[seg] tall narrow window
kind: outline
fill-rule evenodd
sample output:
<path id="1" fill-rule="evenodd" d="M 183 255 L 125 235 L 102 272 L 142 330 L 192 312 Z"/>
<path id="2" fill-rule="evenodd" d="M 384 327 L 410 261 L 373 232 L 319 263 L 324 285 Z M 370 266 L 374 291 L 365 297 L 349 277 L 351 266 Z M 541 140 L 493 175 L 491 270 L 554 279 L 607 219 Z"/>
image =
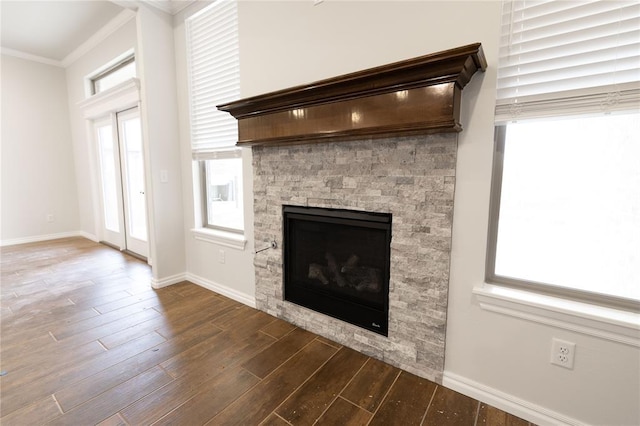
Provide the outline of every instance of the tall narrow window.
<path id="1" fill-rule="evenodd" d="M 217 105 L 240 98 L 237 5 L 235 1 L 218 0 L 214 3 L 186 19 L 188 67 L 190 94 L 190 116 L 192 152 L 195 166 L 200 177 L 201 196 L 202 226 L 239 232 L 243 231 L 242 169 L 241 150 L 235 147 L 237 140 L 237 122 L 230 114 L 216 110 Z"/>
<path id="2" fill-rule="evenodd" d="M 487 277 L 489 281 L 589 302 L 636 310 L 640 308 L 640 138 L 640 3 L 624 1 L 566 2 L 506 1 L 503 8 L 502 34 L 498 78 L 498 100 L 496 110 L 496 142 L 487 268 Z"/>

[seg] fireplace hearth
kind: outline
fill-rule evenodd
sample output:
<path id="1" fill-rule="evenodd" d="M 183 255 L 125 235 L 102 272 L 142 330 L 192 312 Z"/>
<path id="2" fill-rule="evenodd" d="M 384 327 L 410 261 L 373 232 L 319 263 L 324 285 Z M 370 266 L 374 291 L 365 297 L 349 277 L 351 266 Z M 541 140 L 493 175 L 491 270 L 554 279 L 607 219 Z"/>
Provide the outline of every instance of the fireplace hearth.
<path id="1" fill-rule="evenodd" d="M 388 332 L 388 311 L 391 223 L 391 214 L 335 209 L 291 206 L 283 206 L 284 260 L 284 296 L 285 300 L 350 323 L 385 336 Z"/>

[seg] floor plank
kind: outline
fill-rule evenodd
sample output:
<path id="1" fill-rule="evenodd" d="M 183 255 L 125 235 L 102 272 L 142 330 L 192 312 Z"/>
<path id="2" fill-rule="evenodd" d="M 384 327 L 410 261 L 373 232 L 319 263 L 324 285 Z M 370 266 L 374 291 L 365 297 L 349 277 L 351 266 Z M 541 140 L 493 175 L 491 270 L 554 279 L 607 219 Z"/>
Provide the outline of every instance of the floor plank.
<path id="1" fill-rule="evenodd" d="M 110 319 L 108 322 L 71 335 L 67 334 L 64 338 L 51 332 L 54 338 L 63 345 L 78 345 L 99 340 L 137 325 L 153 319 L 161 319 L 162 315 L 153 309 L 146 309 L 130 314 L 122 313 L 122 316 L 114 320 Z M 139 334 L 135 337 L 139 337 L 155 330 L 150 330 L 145 333 Z"/>
<path id="2" fill-rule="evenodd" d="M 128 426 L 124 420 L 119 414 L 116 414 L 97 424 L 96 426 Z"/>
<path id="3" fill-rule="evenodd" d="M 187 348 L 197 344 L 207 338 L 219 333 L 219 329 L 204 324 L 171 340 L 164 342 L 125 360 L 111 367 L 61 389 L 54 394 L 56 398 L 62 408 L 66 411 L 88 400 L 97 396 L 111 388 L 116 386 L 157 365 L 181 353 Z"/>
<path id="4" fill-rule="evenodd" d="M 20 357 L 3 357 L 2 363 L 4 368 L 8 373 L 3 379 L 2 383 L 4 390 L 9 390 L 16 386 L 20 386 L 50 375 L 52 370 L 60 370 L 66 368 L 72 368 L 77 364 L 91 359 L 95 356 L 104 353 L 104 349 L 101 345 L 94 341 L 73 347 L 71 351 L 69 346 L 62 346 L 56 343 L 50 336 L 46 336 L 47 343 L 44 350 L 36 351 L 32 353 L 26 353 Z"/>
<path id="5" fill-rule="evenodd" d="M 436 384 L 427 380 L 403 371 L 400 374 L 369 424 L 382 426 L 392 424 L 400 424 L 408 426 L 413 425 L 420 425 L 425 412 L 426 412 L 433 394 L 436 388 Z"/>
<path id="6" fill-rule="evenodd" d="M 172 383 L 145 397 L 123 410 L 121 414 L 131 424 L 153 423 L 184 403 L 200 392 L 202 386 L 210 380 L 214 379 L 220 374 L 239 364 L 244 360 L 273 343 L 273 338 L 256 332 L 255 336 L 250 337 L 242 344 L 235 343 L 224 339 L 225 335 L 221 334 L 213 337 L 220 346 L 211 346 L 216 349 L 205 358 L 192 358 L 193 362 L 178 366 L 173 362 L 169 364 L 174 368 L 170 373 L 176 378 Z M 163 369 L 165 365 L 169 365 L 162 362 Z M 181 353 L 178 357 L 182 357 Z"/>
<path id="7" fill-rule="evenodd" d="M 274 345 L 257 355 L 248 361 L 244 363 L 243 367 L 258 377 L 264 378 L 274 370 L 280 366 L 303 347 L 310 343 L 316 337 L 311 333 L 297 328 L 279 340 L 279 345 Z"/>
<path id="8" fill-rule="evenodd" d="M 248 425 L 257 424 L 270 415 L 276 407 L 284 401 L 286 397 L 305 381 L 311 374 L 335 354 L 336 349 L 317 341 L 313 341 L 301 350 L 264 380 L 248 392 L 244 394 L 209 422 L 207 424 L 213 425 L 226 424 L 241 424 Z"/>
<path id="9" fill-rule="evenodd" d="M 400 373 L 400 370 L 381 361 L 370 358 L 360 372 L 356 375 L 348 386 L 341 394 L 345 399 L 366 410 L 373 412 L 377 409 L 390 388 Z"/>
<path id="10" fill-rule="evenodd" d="M 285 321 L 279 319 L 275 319 L 272 322 L 266 325 L 259 330 L 277 339 L 279 339 L 283 337 L 293 330 L 295 326 Z"/>
<path id="11" fill-rule="evenodd" d="M 2 424 L 9 426 L 10 425 L 38 425 L 43 424 L 61 415 L 62 413 L 59 409 L 52 395 L 28 405 L 7 415 L 2 417 Z"/>
<path id="12" fill-rule="evenodd" d="M 490 426 L 529 426 L 529 422 L 502 411 L 496 408 L 480 402 L 480 407 L 476 424 L 479 426 L 483 425 Z"/>
<path id="13" fill-rule="evenodd" d="M 224 371 L 207 382 L 202 384 L 198 393 L 154 424 L 161 425 L 182 425 L 195 424 L 199 425 L 204 424 L 215 416 L 244 393 L 259 382 L 259 379 L 241 367 L 237 366 Z"/>
<path id="14" fill-rule="evenodd" d="M 340 397 L 336 399 L 326 412 L 322 416 L 318 421 L 317 425 L 335 425 L 339 424 L 345 426 L 364 426 L 368 424 L 372 416 L 371 413 L 363 409 Z"/>
<path id="15" fill-rule="evenodd" d="M 441 386 L 438 386 L 424 421 L 424 425 L 431 425 L 435 426 L 444 424 L 458 426 L 473 424 L 475 421 L 478 409 L 478 401 Z"/>
<path id="16" fill-rule="evenodd" d="M 260 422 L 260 426 L 290 426 L 290 423 L 287 422 L 278 416 L 274 413 L 265 419 L 261 424 Z"/>
<path id="17" fill-rule="evenodd" d="M 155 332 L 134 340 L 113 350 L 100 353 L 81 363 L 72 363 L 59 370 L 52 371 L 47 375 L 42 375 L 16 387 L 9 389 L 2 387 L 2 409 L 11 412 L 29 404 L 30 402 L 54 393 L 59 388 L 70 385 L 118 363 L 134 355 L 159 344 L 165 340 Z"/>
<path id="18" fill-rule="evenodd" d="M 173 380 L 170 376 L 165 373 L 160 367 L 155 367 L 144 372 L 121 384 L 110 389 L 99 396 L 88 401 L 67 412 L 50 423 L 52 425 L 84 425 L 95 424 L 105 420 L 114 415 L 119 411 L 117 407 L 125 406 L 145 396 Z"/>
<path id="19" fill-rule="evenodd" d="M 343 347 L 319 370 L 284 402 L 276 411 L 278 415 L 288 422 L 298 425 L 312 425 L 332 403 L 349 381 L 362 367 L 367 360 L 366 356 L 348 348 Z"/>

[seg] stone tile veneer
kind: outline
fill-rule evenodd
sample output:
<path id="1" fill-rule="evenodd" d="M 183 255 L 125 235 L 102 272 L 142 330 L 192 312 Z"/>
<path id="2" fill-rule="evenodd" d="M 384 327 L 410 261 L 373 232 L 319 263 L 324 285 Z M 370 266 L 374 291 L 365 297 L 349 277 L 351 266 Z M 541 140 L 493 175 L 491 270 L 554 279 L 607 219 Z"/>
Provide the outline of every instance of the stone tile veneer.
<path id="1" fill-rule="evenodd" d="M 258 309 L 425 378 L 441 383 L 444 366 L 444 353 L 457 142 L 457 133 L 442 134 L 279 147 L 253 146 L 254 186 L 255 247 L 261 247 L 272 240 L 282 243 L 282 204 L 392 213 L 392 233 L 390 269 L 389 336 L 385 337 L 283 300 L 283 252 L 280 248 L 255 254 L 256 288 L 256 302 Z"/>

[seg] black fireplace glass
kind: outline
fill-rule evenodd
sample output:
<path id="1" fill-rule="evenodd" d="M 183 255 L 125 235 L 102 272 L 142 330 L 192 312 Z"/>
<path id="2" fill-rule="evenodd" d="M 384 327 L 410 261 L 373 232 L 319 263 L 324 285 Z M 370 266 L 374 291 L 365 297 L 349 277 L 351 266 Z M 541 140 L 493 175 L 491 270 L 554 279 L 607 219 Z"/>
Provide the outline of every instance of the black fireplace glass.
<path id="1" fill-rule="evenodd" d="M 386 336 L 388 331 L 388 307 L 391 229 L 391 214 L 311 207 L 283 206 L 284 232 L 284 295 L 286 300 L 367 329 Z"/>

